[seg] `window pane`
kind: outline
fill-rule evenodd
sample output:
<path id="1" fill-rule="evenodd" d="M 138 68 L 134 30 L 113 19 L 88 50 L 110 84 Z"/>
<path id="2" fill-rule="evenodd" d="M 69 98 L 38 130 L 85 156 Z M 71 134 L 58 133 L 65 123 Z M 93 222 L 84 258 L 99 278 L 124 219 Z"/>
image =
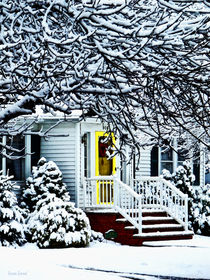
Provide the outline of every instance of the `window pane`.
<path id="1" fill-rule="evenodd" d="M 183 161 L 178 161 L 178 166 L 182 166 L 183 165 Z"/>
<path id="2" fill-rule="evenodd" d="M 178 161 L 183 162 L 185 159 L 186 158 L 182 155 L 178 154 Z"/>
<path id="3" fill-rule="evenodd" d="M 10 138 L 7 139 L 7 145 L 11 146 L 11 147 L 20 151 L 22 152 L 8 152 L 13 159 L 7 159 L 6 162 L 7 170 L 9 170 L 9 175 L 13 175 L 14 176 L 14 180 L 22 180 L 24 179 L 25 167 L 25 157 L 24 159 L 25 149 L 25 144 L 24 137 L 17 136 Z M 19 158 L 17 158 L 21 156 L 23 156 L 24 157 Z M 14 158 L 17 157 L 16 159 Z"/>
<path id="4" fill-rule="evenodd" d="M 161 160 L 173 160 L 172 153 L 172 149 L 169 150 L 165 152 L 161 152 Z"/>
<path id="5" fill-rule="evenodd" d="M 173 162 L 161 162 L 161 171 L 164 169 L 166 169 L 170 171 L 170 173 L 173 173 Z"/>

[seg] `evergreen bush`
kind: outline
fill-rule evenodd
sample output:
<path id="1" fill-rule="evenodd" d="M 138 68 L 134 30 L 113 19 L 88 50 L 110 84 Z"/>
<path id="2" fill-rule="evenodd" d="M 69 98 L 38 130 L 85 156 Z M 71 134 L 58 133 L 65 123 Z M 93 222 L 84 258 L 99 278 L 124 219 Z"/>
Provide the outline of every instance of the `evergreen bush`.
<path id="1" fill-rule="evenodd" d="M 35 209 L 36 203 L 40 200 L 44 198 L 50 193 L 54 193 L 58 197 L 65 201 L 69 201 L 70 197 L 67 191 L 66 186 L 63 182 L 62 174 L 56 164 L 52 161 L 47 161 L 43 156 L 38 162 L 37 167 L 33 167 L 32 171 L 32 175 L 26 180 L 26 185 L 23 189 L 22 197 L 22 201 L 21 206 L 27 209 L 31 212 Z"/>
<path id="2" fill-rule="evenodd" d="M 91 232 L 88 218 L 82 210 L 74 207 L 74 204 L 70 202 L 64 201 L 61 199 L 56 197 L 55 194 L 48 194 L 47 197 L 39 201 L 36 205 L 35 210 L 32 214 L 28 222 L 28 227 L 32 237 L 32 241 L 37 243 L 40 248 L 55 248 L 78 247 L 82 247 L 88 245 L 90 240 Z"/>
<path id="3" fill-rule="evenodd" d="M 36 242 L 40 248 L 54 248 L 77 247 L 86 246 L 90 240 L 91 232 L 88 218 L 82 210 L 75 207 L 74 203 L 70 202 L 70 198 L 66 186 L 62 180 L 62 174 L 56 164 L 52 161 L 47 162 L 46 158 L 41 158 L 38 163 L 37 167 L 33 167 L 32 176 L 27 179 L 27 183 L 23 193 L 23 199 L 22 206 L 27 208 L 29 213 L 27 221 L 28 229 L 27 236 L 29 241 Z"/>
<path id="4" fill-rule="evenodd" d="M 2 175 L 2 170 L 0 173 L 0 246 L 17 246 L 22 245 L 26 242 L 25 237 L 25 220 L 23 216 L 23 211 L 18 205 L 16 195 L 12 192 L 13 186 L 11 179 L 12 177 Z"/>
<path id="5" fill-rule="evenodd" d="M 201 186 L 193 187 L 193 183 L 195 179 L 195 177 L 193 174 L 191 166 L 189 161 L 185 161 L 182 166 L 178 166 L 175 172 L 172 174 L 167 170 L 163 170 L 162 175 L 163 178 L 172 182 L 179 190 L 188 195 L 188 207 L 189 221 L 189 225 L 194 231 L 196 233 L 205 235 L 210 236 L 210 194 L 209 185 L 202 187 Z"/>

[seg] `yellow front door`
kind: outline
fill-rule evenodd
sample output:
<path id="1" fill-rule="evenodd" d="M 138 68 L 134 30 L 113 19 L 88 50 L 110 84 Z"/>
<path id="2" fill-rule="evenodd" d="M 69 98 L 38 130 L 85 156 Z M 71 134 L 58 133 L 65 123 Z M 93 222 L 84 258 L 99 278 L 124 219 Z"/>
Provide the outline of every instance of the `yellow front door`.
<path id="1" fill-rule="evenodd" d="M 108 149 L 108 148 L 115 140 L 113 134 L 112 136 L 112 140 L 106 141 L 107 136 L 108 135 L 101 131 L 100 132 L 96 132 L 96 146 L 96 176 L 110 176 L 115 174 L 116 166 L 116 161 L 115 157 L 111 159 L 108 159 L 106 153 Z M 99 182 L 97 182 L 97 203 L 99 204 L 103 204 L 112 203 L 113 201 L 113 181 L 109 180 L 103 180 Z"/>

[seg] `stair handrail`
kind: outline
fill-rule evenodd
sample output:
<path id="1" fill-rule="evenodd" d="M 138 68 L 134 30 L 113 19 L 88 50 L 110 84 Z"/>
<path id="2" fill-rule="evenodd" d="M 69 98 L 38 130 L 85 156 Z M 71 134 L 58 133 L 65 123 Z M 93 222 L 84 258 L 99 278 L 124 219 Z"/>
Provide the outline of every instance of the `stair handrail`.
<path id="1" fill-rule="evenodd" d="M 95 208 L 110 208 L 114 209 L 130 222 L 134 227 L 138 229 L 139 235 L 142 231 L 142 212 L 141 199 L 141 195 L 137 194 L 132 188 L 124 183 L 115 176 L 96 176 L 89 178 L 84 178 L 83 185 L 83 205 L 84 209 L 90 208 L 94 209 Z M 97 202 L 97 188 L 105 186 L 106 191 L 108 185 L 113 185 L 113 198 L 110 192 L 109 199 L 110 197 L 114 200 L 107 202 L 100 198 Z"/>
<path id="2" fill-rule="evenodd" d="M 143 196 L 142 202 L 143 206 L 141 207 L 157 207 L 167 212 L 175 219 L 186 228 L 184 229 L 188 231 L 188 195 L 183 193 L 170 182 L 160 177 L 155 177 L 143 176 L 138 179 L 133 179 L 133 187 L 135 191 Z M 140 186 L 136 187 L 136 182 L 142 184 L 142 189 L 141 191 Z M 151 192 L 149 193 L 150 197 L 147 194 L 149 189 Z M 144 190 L 144 185 L 146 186 Z"/>
<path id="3" fill-rule="evenodd" d="M 133 181 L 137 181 L 148 180 L 152 181 L 156 180 L 157 181 L 161 181 L 165 183 L 167 185 L 175 192 L 179 195 L 184 198 L 187 195 L 185 194 L 176 187 L 169 181 L 166 180 L 166 179 L 156 176 L 152 177 L 148 176 L 142 176 L 138 179 L 133 179 Z"/>
<path id="4" fill-rule="evenodd" d="M 138 234 L 142 234 L 142 196 L 138 194 L 129 186 L 116 177 L 114 179 L 114 195 L 115 193 L 114 200 L 114 208 L 128 221 L 138 230 Z"/>

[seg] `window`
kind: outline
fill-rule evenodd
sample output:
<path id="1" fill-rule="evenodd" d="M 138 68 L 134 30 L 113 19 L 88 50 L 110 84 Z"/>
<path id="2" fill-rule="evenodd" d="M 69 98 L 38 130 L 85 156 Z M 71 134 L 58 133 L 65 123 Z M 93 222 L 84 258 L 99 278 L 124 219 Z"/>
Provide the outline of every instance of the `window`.
<path id="1" fill-rule="evenodd" d="M 164 169 L 166 169 L 170 171 L 172 174 L 173 170 L 173 153 L 172 149 L 168 149 L 167 151 L 162 151 L 162 148 L 161 151 L 161 161 L 160 165 L 161 171 Z"/>
<path id="2" fill-rule="evenodd" d="M 163 169 L 166 169 L 170 171 L 170 173 L 171 173 L 175 172 L 177 167 L 184 164 L 182 163 L 187 159 L 183 156 L 178 154 L 173 150 L 171 149 L 164 151 L 158 147 L 153 147 L 152 151 L 151 152 L 151 173 L 150 171 L 151 176 L 157 176 L 161 174 Z M 193 160 L 191 159 L 193 173 L 195 176 L 195 180 L 193 184 L 194 185 L 196 186 L 200 184 L 201 179 L 200 178 L 200 157 L 195 155 Z"/>
<path id="3" fill-rule="evenodd" d="M 26 179 L 30 175 L 31 171 L 31 165 L 36 165 L 40 157 L 40 137 L 35 135 L 29 135 L 25 136 L 13 136 L 15 137 L 6 136 L 0 137 L 1 143 L 6 144 L 14 149 L 13 151 L 7 151 L 11 156 L 16 158 L 11 159 L 4 157 L 0 152 L 0 170 L 2 170 L 5 175 L 9 172 L 9 175 L 14 176 L 13 180 L 18 181 L 22 181 Z M 2 147 L 1 152 L 4 150 Z"/>
<path id="4" fill-rule="evenodd" d="M 12 148 L 17 150 L 21 152 L 12 152 L 11 155 L 14 159 L 6 159 L 6 169 L 9 170 L 9 175 L 13 175 L 14 176 L 14 180 L 16 180 L 20 181 L 25 179 L 25 138 L 20 136 L 17 136 L 13 137 L 7 137 L 7 145 L 11 146 Z"/>

